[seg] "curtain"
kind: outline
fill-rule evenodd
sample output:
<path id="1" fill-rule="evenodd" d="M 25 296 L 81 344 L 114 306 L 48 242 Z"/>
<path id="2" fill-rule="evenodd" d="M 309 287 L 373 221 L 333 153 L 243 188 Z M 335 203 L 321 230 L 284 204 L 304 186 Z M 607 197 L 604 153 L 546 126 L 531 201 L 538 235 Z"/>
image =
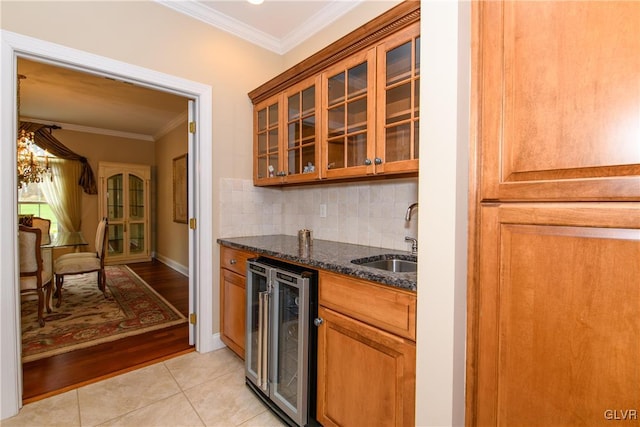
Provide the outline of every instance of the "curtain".
<path id="1" fill-rule="evenodd" d="M 82 193 L 81 188 L 78 184 L 78 180 L 82 173 L 82 168 L 80 162 L 52 157 L 49 161 L 53 180 L 44 179 L 40 184 L 45 198 L 57 219 L 59 228 L 65 231 L 80 231 L 82 211 Z"/>
<path id="2" fill-rule="evenodd" d="M 79 155 L 70 150 L 59 141 L 51 134 L 49 126 L 28 122 L 20 122 L 20 130 L 24 130 L 28 132 L 34 132 L 34 137 L 36 145 L 46 150 L 58 158 L 77 161 L 81 164 L 81 173 L 76 184 L 81 186 L 86 194 L 97 194 L 97 187 L 94 174 L 86 158 Z"/>

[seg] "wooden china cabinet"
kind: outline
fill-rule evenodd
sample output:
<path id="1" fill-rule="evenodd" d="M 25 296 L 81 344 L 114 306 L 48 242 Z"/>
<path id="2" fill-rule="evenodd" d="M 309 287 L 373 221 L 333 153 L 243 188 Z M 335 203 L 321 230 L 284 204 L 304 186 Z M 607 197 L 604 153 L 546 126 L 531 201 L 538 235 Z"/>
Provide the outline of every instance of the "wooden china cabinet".
<path id="1" fill-rule="evenodd" d="M 472 196 L 468 303 L 467 426 L 518 425 L 592 426 L 625 419 L 637 424 L 640 401 L 640 131 L 640 7 L 639 2 L 494 2 L 473 2 L 473 15 L 472 142 Z"/>
<path id="2" fill-rule="evenodd" d="M 320 182 L 324 180 L 370 178 L 377 175 L 415 175 L 418 171 L 419 74 L 420 68 L 419 48 L 420 42 L 420 2 L 406 1 L 315 54 L 249 93 L 254 106 L 254 185 L 278 185 Z"/>
<path id="3" fill-rule="evenodd" d="M 150 166 L 146 165 L 104 162 L 99 162 L 99 207 L 100 217 L 108 217 L 108 249 L 106 254 L 105 263 L 119 263 L 149 261 L 151 257 L 150 244 Z"/>

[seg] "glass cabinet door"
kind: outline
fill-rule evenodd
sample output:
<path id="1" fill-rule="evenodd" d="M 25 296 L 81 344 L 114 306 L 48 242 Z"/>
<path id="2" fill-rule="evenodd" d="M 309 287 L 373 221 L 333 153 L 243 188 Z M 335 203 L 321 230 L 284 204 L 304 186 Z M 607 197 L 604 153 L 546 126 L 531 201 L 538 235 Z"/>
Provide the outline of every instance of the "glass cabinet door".
<path id="1" fill-rule="evenodd" d="M 129 225 L 128 242 L 128 249 L 130 254 L 137 254 L 142 253 L 146 250 L 145 241 L 145 214 L 146 210 L 145 201 L 145 192 L 144 179 L 130 173 L 128 185 L 129 189 L 128 208 L 128 221 Z"/>
<path id="2" fill-rule="evenodd" d="M 323 85 L 326 102 L 323 127 L 324 135 L 326 164 L 324 165 L 326 177 L 333 177 L 368 174 L 373 172 L 373 159 L 374 150 L 372 134 L 373 124 L 373 109 L 374 101 L 371 96 L 375 79 L 374 58 L 375 50 L 371 49 L 353 57 L 335 66 L 323 74 Z"/>
<path id="3" fill-rule="evenodd" d="M 376 173 L 418 170 L 419 147 L 419 87 L 420 65 L 420 46 L 419 25 L 414 25 L 394 36 L 378 47 L 378 105 L 377 152 Z"/>
<path id="4" fill-rule="evenodd" d="M 295 182 L 313 180 L 319 178 L 319 126 L 318 113 L 320 109 L 319 84 L 319 77 L 315 77 L 299 84 L 286 91 L 284 95 L 286 120 L 284 141 L 286 141 L 285 182 Z"/>
<path id="5" fill-rule="evenodd" d="M 120 173 L 108 177 L 107 182 L 106 200 L 108 224 L 108 255 L 119 255 L 124 253 L 124 174 Z"/>
<path id="6" fill-rule="evenodd" d="M 256 159 L 254 169 L 254 179 L 258 182 L 266 183 L 281 180 L 285 173 L 282 166 L 281 154 L 281 143 L 282 133 L 280 128 L 281 104 L 281 96 L 277 96 L 276 98 L 267 100 L 262 103 L 255 106 L 254 111 L 254 124 L 255 128 L 254 135 L 255 153 Z"/>

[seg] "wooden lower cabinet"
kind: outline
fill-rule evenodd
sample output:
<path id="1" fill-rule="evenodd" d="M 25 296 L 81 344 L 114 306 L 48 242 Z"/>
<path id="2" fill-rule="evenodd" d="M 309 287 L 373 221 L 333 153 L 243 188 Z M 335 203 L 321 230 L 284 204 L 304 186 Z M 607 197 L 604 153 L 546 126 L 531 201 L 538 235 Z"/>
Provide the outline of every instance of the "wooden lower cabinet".
<path id="1" fill-rule="evenodd" d="M 324 426 L 414 426 L 415 413 L 415 366 L 416 348 L 413 342 L 390 334 L 338 313 L 320 306 L 318 316 L 324 320 L 319 328 L 318 339 L 318 373 L 317 419 Z"/>
<path id="2" fill-rule="evenodd" d="M 244 359 L 244 349 L 246 314 L 245 287 L 246 277 L 237 274 L 227 270 L 222 269 L 221 280 L 221 306 L 225 308 L 221 312 L 221 338 L 224 343 L 237 354 Z"/>
<path id="3" fill-rule="evenodd" d="M 333 426 L 413 426 L 415 422 L 415 366 L 416 362 L 415 325 L 416 292 L 405 291 L 338 274 L 321 271 L 319 277 L 319 305 L 318 316 L 322 321 L 318 328 L 317 419 L 324 427 Z"/>
<path id="4" fill-rule="evenodd" d="M 522 204 L 484 206 L 480 208 L 479 283 L 472 291 L 470 301 L 475 301 L 470 318 L 475 319 L 477 329 L 472 329 L 471 353 L 477 362 L 469 377 L 474 383 L 475 409 L 468 413 L 468 425 L 489 426 L 591 426 L 607 424 L 614 416 L 635 415 L 630 424 L 638 425 L 640 403 L 640 203 Z"/>
<path id="5" fill-rule="evenodd" d="M 220 259 L 221 264 L 220 275 L 220 320 L 221 340 L 233 351 L 244 360 L 245 347 L 246 299 L 246 260 L 256 255 L 252 253 L 221 246 Z"/>

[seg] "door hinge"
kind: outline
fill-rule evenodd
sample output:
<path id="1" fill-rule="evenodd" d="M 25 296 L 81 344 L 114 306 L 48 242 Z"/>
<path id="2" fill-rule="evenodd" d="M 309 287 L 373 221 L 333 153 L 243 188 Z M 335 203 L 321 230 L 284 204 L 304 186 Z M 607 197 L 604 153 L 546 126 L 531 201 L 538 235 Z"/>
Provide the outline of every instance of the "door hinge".
<path id="1" fill-rule="evenodd" d="M 192 121 L 193 122 L 189 122 L 189 132 L 191 133 L 195 133 L 196 131 L 196 122 Z"/>
<path id="2" fill-rule="evenodd" d="M 189 323 L 193 325 L 195 325 L 197 320 L 197 316 L 196 313 L 190 313 L 189 318 Z"/>
<path id="3" fill-rule="evenodd" d="M 195 230 L 197 225 L 196 222 L 196 218 L 190 218 L 189 221 L 189 228 Z"/>

